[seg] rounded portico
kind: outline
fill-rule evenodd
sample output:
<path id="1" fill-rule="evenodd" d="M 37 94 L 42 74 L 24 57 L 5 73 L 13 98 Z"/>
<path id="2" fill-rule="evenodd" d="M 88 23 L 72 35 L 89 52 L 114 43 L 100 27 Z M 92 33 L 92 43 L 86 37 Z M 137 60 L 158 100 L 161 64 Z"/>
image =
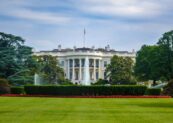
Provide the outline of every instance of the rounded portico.
<path id="1" fill-rule="evenodd" d="M 70 57 L 66 58 L 66 62 L 67 66 L 66 64 L 67 70 L 66 77 L 74 82 L 74 83 L 79 84 L 86 85 L 90 85 L 92 81 L 93 82 L 94 82 L 100 78 L 102 78 L 101 72 L 102 74 L 102 69 L 101 64 L 102 60 L 101 56 L 100 58 L 98 57 L 89 56 L 85 55 L 87 56 Z"/>

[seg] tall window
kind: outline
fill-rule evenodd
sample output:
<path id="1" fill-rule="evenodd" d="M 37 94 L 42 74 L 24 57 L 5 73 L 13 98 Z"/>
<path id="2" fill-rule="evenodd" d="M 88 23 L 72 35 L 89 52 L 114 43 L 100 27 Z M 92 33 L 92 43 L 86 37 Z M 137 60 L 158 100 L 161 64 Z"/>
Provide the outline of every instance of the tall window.
<path id="1" fill-rule="evenodd" d="M 99 78 L 99 74 L 97 70 L 96 72 L 96 80 L 100 79 Z"/>
<path id="2" fill-rule="evenodd" d="M 106 72 L 105 71 L 104 74 L 104 79 L 107 79 L 106 75 L 107 76 Z"/>
<path id="3" fill-rule="evenodd" d="M 107 61 L 104 61 L 104 67 L 107 67 Z"/>
<path id="4" fill-rule="evenodd" d="M 94 74 L 93 70 L 90 70 L 90 80 L 94 80 Z"/>
<path id="5" fill-rule="evenodd" d="M 72 80 L 72 69 L 70 69 L 70 80 Z"/>
<path id="6" fill-rule="evenodd" d="M 82 59 L 82 67 L 86 66 L 85 65 L 85 59 Z"/>
<path id="7" fill-rule="evenodd" d="M 94 67 L 94 60 L 93 59 L 89 59 L 89 67 Z"/>
<path id="8" fill-rule="evenodd" d="M 82 75 L 81 76 L 83 81 L 84 79 L 84 69 L 82 69 Z"/>
<path id="9" fill-rule="evenodd" d="M 79 71 L 77 69 L 75 72 L 75 80 L 78 80 L 79 78 Z"/>
<path id="10" fill-rule="evenodd" d="M 70 67 L 73 67 L 73 61 L 74 60 L 70 59 L 70 65 L 69 63 Z"/>
<path id="11" fill-rule="evenodd" d="M 64 66 L 64 61 L 61 61 L 61 66 Z"/>
<path id="12" fill-rule="evenodd" d="M 98 69 L 99 65 L 99 60 L 96 60 L 96 66 Z"/>
<path id="13" fill-rule="evenodd" d="M 75 59 L 75 67 L 79 67 L 79 59 Z"/>

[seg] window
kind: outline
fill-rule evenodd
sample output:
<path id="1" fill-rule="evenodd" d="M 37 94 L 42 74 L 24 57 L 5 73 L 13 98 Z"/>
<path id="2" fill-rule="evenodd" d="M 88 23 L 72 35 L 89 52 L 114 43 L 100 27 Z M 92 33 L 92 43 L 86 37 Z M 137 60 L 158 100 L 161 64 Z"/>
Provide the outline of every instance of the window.
<path id="1" fill-rule="evenodd" d="M 75 67 L 79 67 L 79 59 L 75 59 Z"/>
<path id="2" fill-rule="evenodd" d="M 70 69 L 70 80 L 72 80 L 72 69 Z"/>
<path id="3" fill-rule="evenodd" d="M 64 66 L 64 61 L 61 61 L 61 66 Z"/>
<path id="4" fill-rule="evenodd" d="M 107 61 L 104 61 L 104 67 L 107 67 Z"/>
<path id="5" fill-rule="evenodd" d="M 85 59 L 82 59 L 82 67 L 86 66 L 85 65 Z"/>
<path id="6" fill-rule="evenodd" d="M 70 65 L 69 63 L 70 67 L 73 67 L 73 60 L 72 59 L 68 60 L 70 61 Z"/>
<path id="7" fill-rule="evenodd" d="M 108 79 L 105 77 L 107 76 L 106 72 L 104 72 L 104 79 Z"/>
<path id="8" fill-rule="evenodd" d="M 99 74 L 97 70 L 96 72 L 96 80 L 100 79 L 99 78 Z"/>
<path id="9" fill-rule="evenodd" d="M 93 59 L 89 59 L 89 67 L 94 67 L 94 60 Z"/>
<path id="10" fill-rule="evenodd" d="M 79 71 L 77 69 L 75 72 L 75 80 L 78 80 L 79 78 Z"/>
<path id="11" fill-rule="evenodd" d="M 99 60 L 96 60 L 96 66 L 98 69 L 99 65 Z"/>

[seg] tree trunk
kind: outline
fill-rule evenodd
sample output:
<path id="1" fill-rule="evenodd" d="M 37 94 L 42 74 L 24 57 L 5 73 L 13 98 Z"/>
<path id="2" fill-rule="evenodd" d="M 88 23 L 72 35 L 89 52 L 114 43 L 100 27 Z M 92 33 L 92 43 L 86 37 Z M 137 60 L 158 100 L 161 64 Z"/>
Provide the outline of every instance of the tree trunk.
<path id="1" fill-rule="evenodd" d="M 156 80 L 153 80 L 153 86 L 157 85 Z"/>

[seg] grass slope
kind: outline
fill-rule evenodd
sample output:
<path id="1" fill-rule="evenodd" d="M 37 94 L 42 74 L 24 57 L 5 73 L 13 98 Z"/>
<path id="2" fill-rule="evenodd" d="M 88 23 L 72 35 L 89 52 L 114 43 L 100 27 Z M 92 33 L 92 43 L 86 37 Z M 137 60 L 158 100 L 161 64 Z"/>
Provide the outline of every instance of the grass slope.
<path id="1" fill-rule="evenodd" d="M 0 123 L 173 123 L 173 99 L 109 99 L 91 99 L 69 98 L 43 98 L 11 97 L 0 97 Z"/>

